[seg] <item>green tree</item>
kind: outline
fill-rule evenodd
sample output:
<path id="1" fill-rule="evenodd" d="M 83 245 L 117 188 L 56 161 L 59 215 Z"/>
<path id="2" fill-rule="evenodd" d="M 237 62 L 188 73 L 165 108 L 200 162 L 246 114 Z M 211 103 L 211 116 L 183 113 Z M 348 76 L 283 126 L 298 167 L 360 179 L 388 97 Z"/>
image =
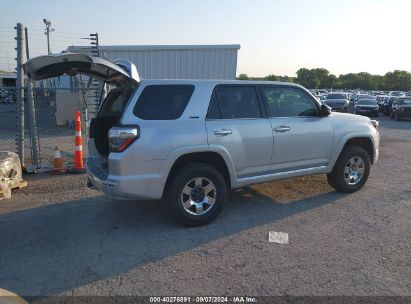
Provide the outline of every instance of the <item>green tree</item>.
<path id="1" fill-rule="evenodd" d="M 393 72 L 389 72 L 384 75 L 384 79 L 385 85 L 389 90 L 407 91 L 411 90 L 411 75 L 409 72 L 400 70 L 396 70 Z"/>
<path id="2" fill-rule="evenodd" d="M 337 77 L 329 72 L 327 69 L 321 68 L 310 69 L 304 68 L 300 68 L 296 73 L 297 77 L 281 76 L 273 74 L 263 77 L 250 77 L 245 74 L 240 74 L 238 79 L 243 80 L 262 80 L 271 81 L 294 82 L 311 89 L 315 88 L 334 89 L 352 89 L 375 90 L 390 90 L 411 91 L 411 73 L 401 70 L 397 70 L 387 73 L 383 76 L 379 75 L 373 75 L 366 72 L 342 74 Z"/>
<path id="3" fill-rule="evenodd" d="M 249 80 L 250 79 L 247 74 L 240 74 L 237 79 L 240 80 Z"/>

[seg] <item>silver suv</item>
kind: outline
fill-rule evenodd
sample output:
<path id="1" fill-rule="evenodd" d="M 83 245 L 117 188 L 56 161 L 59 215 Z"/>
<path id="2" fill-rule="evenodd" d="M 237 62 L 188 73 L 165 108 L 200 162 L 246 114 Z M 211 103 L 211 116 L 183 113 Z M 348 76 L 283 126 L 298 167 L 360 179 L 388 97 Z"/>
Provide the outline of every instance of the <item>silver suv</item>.
<path id="1" fill-rule="evenodd" d="M 365 184 L 370 171 L 370 165 L 377 161 L 379 142 L 378 123 L 366 117 L 332 112 L 328 106 L 322 105 L 304 88 L 296 84 L 264 81 L 140 80 L 134 68 L 125 61 L 118 61 L 116 65 L 99 59 L 77 54 L 66 54 L 58 56 L 42 56 L 48 60 L 31 59 L 25 66 L 26 72 L 35 80 L 66 73 L 81 72 L 97 77 L 114 86 L 102 103 L 97 117 L 91 121 L 87 170 L 91 185 L 107 194 L 128 199 L 164 199 L 173 215 L 183 224 L 194 226 L 206 224 L 215 218 L 222 210 L 227 191 L 253 184 L 312 174 L 326 174 L 330 185 L 340 192 L 355 192 Z"/>

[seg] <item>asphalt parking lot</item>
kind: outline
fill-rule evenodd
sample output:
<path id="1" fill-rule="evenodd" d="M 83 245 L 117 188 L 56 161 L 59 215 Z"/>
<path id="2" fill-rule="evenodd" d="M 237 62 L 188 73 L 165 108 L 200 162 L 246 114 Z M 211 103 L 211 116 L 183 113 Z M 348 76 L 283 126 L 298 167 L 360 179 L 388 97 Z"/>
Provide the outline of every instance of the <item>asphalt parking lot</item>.
<path id="1" fill-rule="evenodd" d="M 396 122 L 380 115 L 381 149 L 379 162 L 373 167 L 368 182 L 362 190 L 350 195 L 337 193 L 327 184 L 325 176 L 314 176 L 248 187 L 231 193 L 222 216 L 210 225 L 197 228 L 185 228 L 175 223 L 168 215 L 162 202 L 116 201 L 85 187 L 86 177 L 74 175 L 55 176 L 45 175 L 27 176 L 29 187 L 13 192 L 12 199 L 0 201 L 0 286 L 24 296 L 73 295 L 331 295 L 411 295 L 411 120 Z M 268 243 L 268 231 L 280 231 L 289 233 L 289 245 Z"/>

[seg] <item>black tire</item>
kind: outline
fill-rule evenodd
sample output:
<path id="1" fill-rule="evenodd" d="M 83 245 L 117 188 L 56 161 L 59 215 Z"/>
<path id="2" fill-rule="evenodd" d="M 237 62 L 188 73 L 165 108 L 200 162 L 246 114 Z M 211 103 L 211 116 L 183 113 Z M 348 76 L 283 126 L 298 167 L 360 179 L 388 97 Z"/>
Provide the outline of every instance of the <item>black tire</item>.
<path id="1" fill-rule="evenodd" d="M 392 120 L 394 117 L 394 113 L 392 111 L 389 115 Z"/>
<path id="2" fill-rule="evenodd" d="M 400 121 L 401 118 L 400 117 L 398 113 L 399 112 L 396 112 L 394 117 L 395 121 Z"/>
<path id="3" fill-rule="evenodd" d="M 370 157 L 366 151 L 362 148 L 358 146 L 346 146 L 341 153 L 331 173 L 327 174 L 327 179 L 329 184 L 335 189 L 340 192 L 351 193 L 360 190 L 366 182 L 368 178 L 371 164 Z M 353 157 L 358 157 L 362 159 L 364 164 L 364 172 L 361 178 L 358 183 L 352 185 L 347 182 L 345 178 L 345 169 L 350 159 L 355 158 Z"/>
<path id="4" fill-rule="evenodd" d="M 167 186 L 165 197 L 165 200 L 172 214 L 177 221 L 184 225 L 193 227 L 205 225 L 212 221 L 221 213 L 227 193 L 227 185 L 221 173 L 215 167 L 202 163 L 191 163 L 180 168 L 170 177 L 171 179 Z M 215 201 L 213 205 L 203 214 L 197 215 L 190 214 L 184 207 L 182 200 L 184 187 L 192 180 L 198 178 L 205 178 L 212 182 L 215 189 L 211 195 L 215 195 Z M 204 207 L 208 206 L 206 203 Z"/>

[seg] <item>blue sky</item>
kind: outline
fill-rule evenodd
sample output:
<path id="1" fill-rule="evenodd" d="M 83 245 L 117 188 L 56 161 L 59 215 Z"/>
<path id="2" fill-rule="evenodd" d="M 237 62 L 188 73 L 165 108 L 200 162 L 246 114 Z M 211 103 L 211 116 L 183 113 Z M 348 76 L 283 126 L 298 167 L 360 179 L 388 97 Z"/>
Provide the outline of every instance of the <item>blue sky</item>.
<path id="1" fill-rule="evenodd" d="M 14 41 L 12 28 L 19 21 L 28 27 L 33 55 L 43 54 L 46 50 L 46 39 L 42 31 L 44 27 L 42 18 L 50 19 L 55 30 L 51 35 L 52 51 L 61 51 L 66 45 L 86 43 L 81 38 L 92 32 L 99 32 L 101 44 L 110 45 L 135 44 L 240 44 L 238 63 L 238 72 L 254 76 L 264 76 L 270 74 L 294 76 L 296 71 L 301 67 L 311 68 L 322 67 L 337 75 L 344 73 L 365 71 L 376 74 L 382 74 L 395 69 L 411 70 L 410 51 L 411 47 L 409 14 L 411 7 L 411 1 L 405 0 L 289 0 L 285 1 L 265 0 L 246 1 L 242 0 L 210 0 L 206 1 L 186 0 L 167 1 L 163 0 L 120 0 L 114 1 L 98 0 L 73 0 L 67 1 L 45 0 L 0 0 L 2 15 L 0 22 L 0 70 L 12 65 Z"/>

